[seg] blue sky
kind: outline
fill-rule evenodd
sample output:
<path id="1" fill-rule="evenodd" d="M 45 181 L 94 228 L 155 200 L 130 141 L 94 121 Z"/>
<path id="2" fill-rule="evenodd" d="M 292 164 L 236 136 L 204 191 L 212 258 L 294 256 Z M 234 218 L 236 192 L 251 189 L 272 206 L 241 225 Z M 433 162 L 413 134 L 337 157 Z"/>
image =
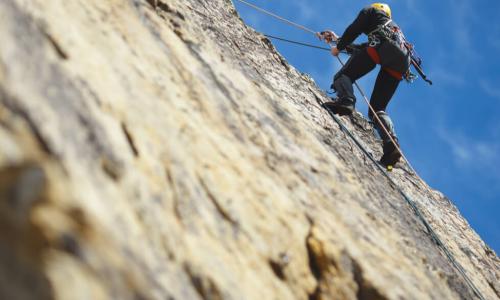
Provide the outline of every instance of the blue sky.
<path id="1" fill-rule="evenodd" d="M 424 68 L 429 78 L 434 81 L 434 86 L 430 86 L 420 79 L 411 85 L 402 82 L 388 109 L 394 121 L 404 151 L 418 172 L 432 187 L 441 191 L 453 201 L 476 231 L 496 252 L 500 253 L 500 141 L 500 25 L 500 0 L 442 0 L 438 1 L 388 0 L 394 19 L 402 28 L 409 40 L 416 45 L 416 50 L 424 60 Z M 253 3 L 314 30 L 331 29 L 341 35 L 346 27 L 353 21 L 361 8 L 371 3 L 367 1 L 345 0 L 248 0 Z M 278 50 L 300 71 L 311 75 L 321 88 L 328 89 L 334 74 L 340 67 L 329 53 L 273 41 Z M 257 31 L 322 46 L 312 35 L 281 23 L 249 8 L 234 0 L 235 4 L 242 18 Z M 367 93 L 371 92 L 376 75 L 375 71 L 358 81 Z M 359 96 L 356 108 L 366 115 L 368 109 Z"/>

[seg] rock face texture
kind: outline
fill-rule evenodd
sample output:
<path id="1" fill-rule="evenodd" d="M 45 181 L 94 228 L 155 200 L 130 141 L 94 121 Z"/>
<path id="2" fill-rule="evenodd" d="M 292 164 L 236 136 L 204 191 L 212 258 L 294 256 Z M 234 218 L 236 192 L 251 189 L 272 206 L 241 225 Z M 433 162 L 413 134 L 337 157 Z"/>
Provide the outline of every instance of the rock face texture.
<path id="1" fill-rule="evenodd" d="M 475 299 L 473 292 L 402 197 L 320 106 L 325 97 L 312 80 L 289 65 L 268 40 L 241 22 L 230 0 L 1 0 L 0 13 L 0 299 Z M 445 196 L 427 186 L 403 166 L 390 175 L 413 200 L 486 300 L 500 298 L 500 261 Z M 372 130 L 360 116 L 340 119 L 377 158 L 382 150 Z"/>

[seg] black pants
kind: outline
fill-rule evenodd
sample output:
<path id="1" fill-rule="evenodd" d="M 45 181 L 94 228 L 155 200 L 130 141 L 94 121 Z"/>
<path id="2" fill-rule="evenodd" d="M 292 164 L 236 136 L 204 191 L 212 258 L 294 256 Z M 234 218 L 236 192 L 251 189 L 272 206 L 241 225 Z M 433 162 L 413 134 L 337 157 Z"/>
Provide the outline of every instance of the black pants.
<path id="1" fill-rule="evenodd" d="M 362 49 L 353 54 L 342 69 L 335 75 L 333 86 L 337 92 L 338 98 L 349 98 L 355 102 L 354 90 L 352 84 L 357 80 L 365 75 L 374 69 L 376 65 L 368 54 L 367 49 Z M 389 102 L 393 96 L 398 86 L 400 81 L 381 68 L 376 81 L 370 100 L 370 104 L 376 112 L 385 110 Z M 368 111 L 371 120 L 373 117 L 372 112 Z"/>

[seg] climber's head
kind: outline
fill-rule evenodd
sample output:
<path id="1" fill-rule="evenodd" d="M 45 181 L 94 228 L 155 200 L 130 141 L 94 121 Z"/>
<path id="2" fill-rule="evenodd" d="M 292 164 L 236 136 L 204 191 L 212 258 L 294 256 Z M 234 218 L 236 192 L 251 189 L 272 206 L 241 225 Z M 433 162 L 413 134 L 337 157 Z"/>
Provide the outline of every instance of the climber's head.
<path id="1" fill-rule="evenodd" d="M 374 3 L 370 6 L 376 9 L 380 10 L 384 12 L 391 18 L 392 18 L 391 10 L 389 6 L 390 5 L 388 5 L 384 3 Z"/>

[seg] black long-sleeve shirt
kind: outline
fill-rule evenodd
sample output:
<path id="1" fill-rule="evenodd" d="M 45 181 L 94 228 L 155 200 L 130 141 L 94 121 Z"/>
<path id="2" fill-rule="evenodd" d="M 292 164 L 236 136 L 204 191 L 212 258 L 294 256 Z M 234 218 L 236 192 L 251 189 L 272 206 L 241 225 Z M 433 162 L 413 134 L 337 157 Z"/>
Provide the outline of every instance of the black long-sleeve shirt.
<path id="1" fill-rule="evenodd" d="M 386 24 L 390 19 L 385 13 L 375 8 L 371 7 L 366 8 L 362 9 L 357 17 L 351 25 L 349 25 L 341 37 L 338 41 L 337 45 L 337 49 L 341 51 L 345 49 L 349 45 L 354 42 L 357 37 L 363 33 L 368 34 L 375 30 L 380 25 Z"/>

